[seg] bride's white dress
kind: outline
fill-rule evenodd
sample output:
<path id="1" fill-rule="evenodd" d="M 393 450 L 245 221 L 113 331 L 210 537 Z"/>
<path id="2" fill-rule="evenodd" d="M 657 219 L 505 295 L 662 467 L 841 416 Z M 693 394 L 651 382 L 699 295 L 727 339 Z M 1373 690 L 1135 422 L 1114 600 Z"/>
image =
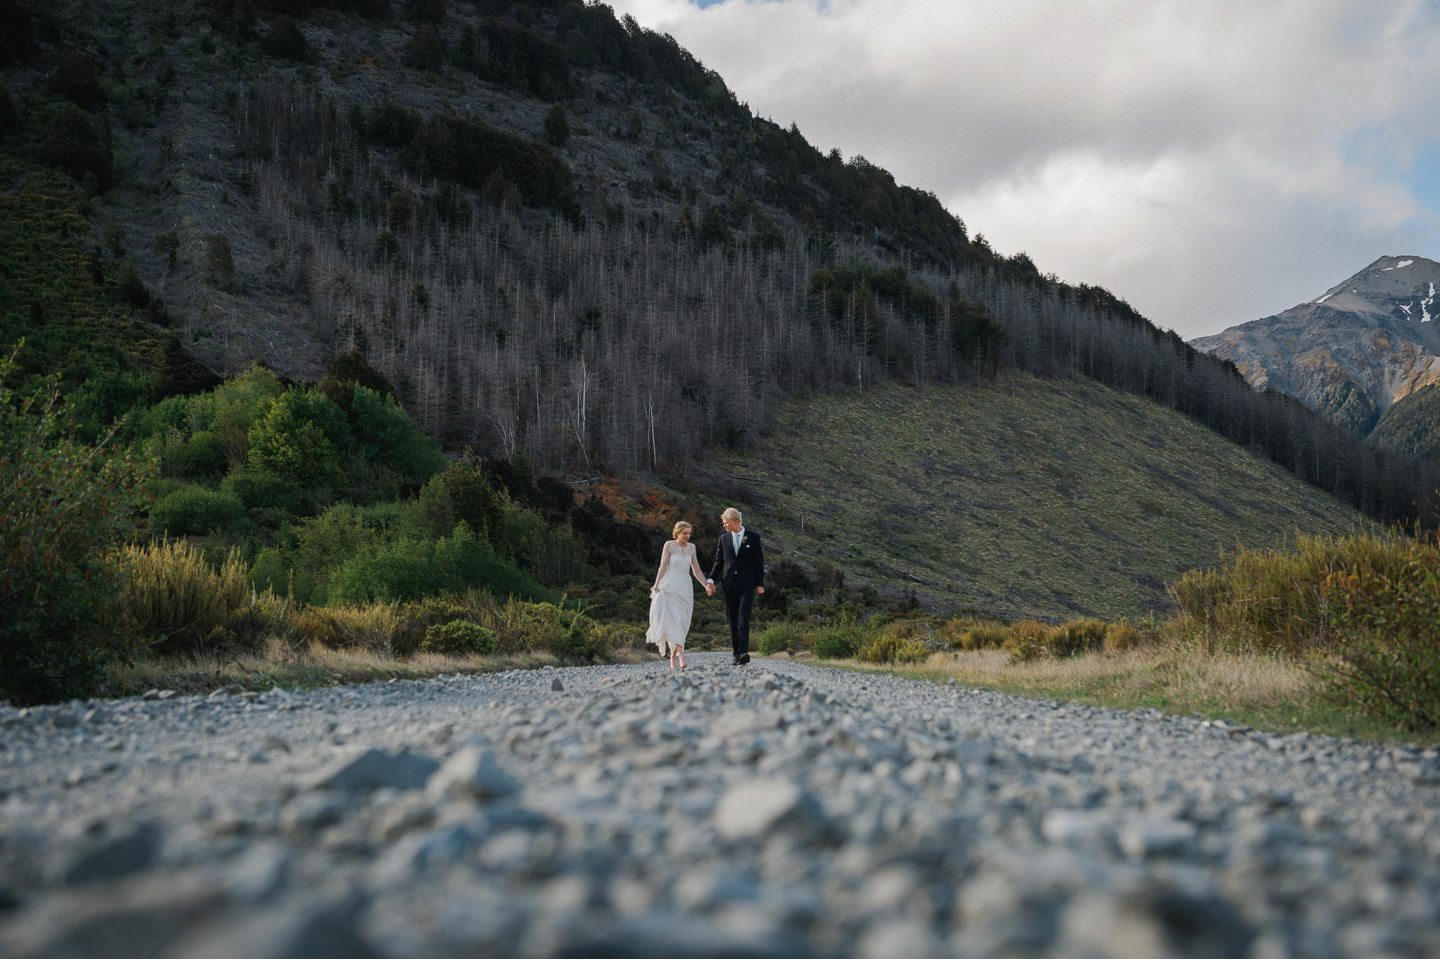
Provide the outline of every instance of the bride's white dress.
<path id="1" fill-rule="evenodd" d="M 666 644 L 684 645 L 692 621 L 694 592 L 691 582 L 691 575 L 703 584 L 704 578 L 697 564 L 694 543 L 688 543 L 683 546 L 672 540 L 665 545 L 654 589 L 651 594 L 649 625 L 646 635 L 646 642 L 660 645 L 662 656 L 666 653 Z"/>

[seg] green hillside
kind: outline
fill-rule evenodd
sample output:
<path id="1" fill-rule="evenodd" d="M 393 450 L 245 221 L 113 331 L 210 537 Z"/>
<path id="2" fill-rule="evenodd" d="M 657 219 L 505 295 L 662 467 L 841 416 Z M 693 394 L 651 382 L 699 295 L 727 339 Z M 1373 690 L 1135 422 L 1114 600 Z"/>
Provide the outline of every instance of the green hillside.
<path id="1" fill-rule="evenodd" d="M 1216 563 L 1221 547 L 1284 545 L 1298 529 L 1311 534 L 1350 531 L 1364 522 L 1354 510 L 1167 408 L 1089 381 L 1048 381 L 1014 373 L 989 386 L 884 387 L 864 393 L 827 394 L 789 403 L 783 409 L 775 431 L 750 452 L 711 460 L 696 478 L 720 501 L 732 501 L 767 536 L 771 559 L 790 558 L 811 568 L 827 562 L 844 572 L 847 587 L 868 584 L 888 594 L 913 590 L 925 606 L 1006 616 L 1135 615 L 1170 606 L 1163 586 L 1190 568 Z"/>
<path id="2" fill-rule="evenodd" d="M 1413 457 L 1426 460 L 1440 459 L 1440 388 L 1431 386 L 1421 389 L 1399 400 L 1386 411 L 1368 437 L 1370 443 Z"/>

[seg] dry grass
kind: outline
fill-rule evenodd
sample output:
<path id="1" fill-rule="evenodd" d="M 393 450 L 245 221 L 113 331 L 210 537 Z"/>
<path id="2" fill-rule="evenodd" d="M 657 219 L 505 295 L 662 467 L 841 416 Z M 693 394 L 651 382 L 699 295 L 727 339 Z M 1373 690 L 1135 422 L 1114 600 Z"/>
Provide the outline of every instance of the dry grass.
<path id="1" fill-rule="evenodd" d="M 1301 731 L 1362 738 L 1434 743 L 1434 736 L 1399 731 L 1390 723 L 1341 706 L 1329 699 L 1319 678 L 1301 663 L 1279 656 L 1208 649 L 1201 641 L 1170 639 L 1146 649 L 1092 653 L 1066 659 L 1042 658 L 1016 664 L 1007 651 L 997 649 L 934 653 L 923 666 L 905 669 L 843 661 L 830 664 L 854 669 L 982 687 L 1016 695 L 1074 701 L 1100 706 L 1157 709 L 1166 713 L 1196 715 L 1279 733 Z"/>
<path id="2" fill-rule="evenodd" d="M 523 651 L 516 654 L 452 656 L 425 651 L 401 658 L 384 656 L 363 648 L 335 648 L 316 643 L 299 649 L 274 638 L 259 653 L 244 657 L 207 655 L 182 658 L 148 659 L 110 669 L 107 693 L 116 696 L 134 695 L 156 687 L 197 694 L 232 685 L 252 690 L 311 688 L 344 683 L 359 683 L 397 679 L 420 679 L 448 674 L 493 672 L 511 669 L 534 669 L 568 664 L 566 660 L 544 651 Z M 652 652 L 636 650 L 617 651 L 607 662 L 626 663 L 653 659 Z"/>
<path id="3" fill-rule="evenodd" d="M 1005 650 L 992 650 L 932 655 L 925 668 L 969 683 L 1004 690 L 1045 691 L 1086 690 L 1114 701 L 1172 697 L 1200 707 L 1227 705 L 1271 707 L 1305 702 L 1319 687 L 1310 673 L 1291 662 L 1273 657 L 1208 651 L 1198 645 L 1171 643 L 1153 650 L 1084 654 L 1068 659 L 1043 658 L 1016 664 Z"/>

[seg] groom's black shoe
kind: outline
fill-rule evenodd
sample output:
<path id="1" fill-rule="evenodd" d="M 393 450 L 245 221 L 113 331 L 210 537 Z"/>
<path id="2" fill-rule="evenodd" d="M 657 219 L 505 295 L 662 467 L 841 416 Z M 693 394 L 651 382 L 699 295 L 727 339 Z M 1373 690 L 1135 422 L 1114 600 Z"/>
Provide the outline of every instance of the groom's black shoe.
<path id="1" fill-rule="evenodd" d="M 740 655 L 736 662 L 739 665 L 747 665 L 750 661 L 750 655 L 747 653 Z"/>

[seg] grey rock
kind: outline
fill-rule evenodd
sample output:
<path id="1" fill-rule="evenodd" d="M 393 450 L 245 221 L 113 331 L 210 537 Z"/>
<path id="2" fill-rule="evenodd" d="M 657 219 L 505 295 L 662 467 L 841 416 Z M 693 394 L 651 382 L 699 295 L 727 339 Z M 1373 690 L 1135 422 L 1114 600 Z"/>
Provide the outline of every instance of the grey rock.
<path id="1" fill-rule="evenodd" d="M 1196 827 L 1188 822 L 1171 818 L 1138 818 L 1121 828 L 1118 838 L 1121 848 L 1133 858 L 1180 853 L 1192 845 L 1197 835 Z"/>
<path id="2" fill-rule="evenodd" d="M 425 791 L 435 799 L 468 798 L 483 802 L 506 797 L 516 793 L 522 788 L 519 780 L 501 768 L 493 750 L 488 747 L 472 744 L 463 748 L 445 761 L 429 780 Z"/>
<path id="3" fill-rule="evenodd" d="M 59 882 L 72 886 L 115 879 L 140 872 L 154 865 L 160 856 L 163 843 L 163 833 L 159 824 L 153 821 L 145 821 L 120 834 L 104 838 L 83 850 L 65 866 L 59 876 Z"/>
<path id="4" fill-rule="evenodd" d="M 551 691 L 558 692 L 564 692 L 564 685 L 562 681 L 558 676 L 552 680 L 550 687 Z"/>
<path id="5" fill-rule="evenodd" d="M 392 752 L 372 747 L 321 779 L 316 787 L 364 792 L 385 788 L 406 790 L 423 789 L 439 767 L 439 763 L 433 759 L 406 751 Z"/>
<path id="6" fill-rule="evenodd" d="M 225 904 L 224 894 L 201 875 L 151 874 L 113 883 L 50 895 L 19 911 L 16 917 L 0 926 L 0 952 L 11 958 L 46 959 L 93 959 L 102 958 L 153 959 L 162 957 L 177 938 L 206 924 Z"/>
<path id="7" fill-rule="evenodd" d="M 809 838 L 825 838 L 829 833 L 829 823 L 818 800 L 791 780 L 784 778 L 745 779 L 728 788 L 717 804 L 713 819 L 716 829 L 723 838 L 734 840 L 764 837 L 778 833 Z"/>
<path id="8" fill-rule="evenodd" d="M 354 805 L 354 797 L 347 792 L 313 791 L 299 794 L 284 807 L 280 814 L 280 826 L 282 831 L 293 836 L 309 835 L 340 822 Z"/>
<path id="9" fill-rule="evenodd" d="M 361 934 L 357 923 L 364 901 L 357 898 L 342 898 L 337 900 L 307 899 L 226 913 L 222 926 L 214 931 L 179 941 L 168 954 L 185 959 L 362 959 L 376 955 Z"/>

